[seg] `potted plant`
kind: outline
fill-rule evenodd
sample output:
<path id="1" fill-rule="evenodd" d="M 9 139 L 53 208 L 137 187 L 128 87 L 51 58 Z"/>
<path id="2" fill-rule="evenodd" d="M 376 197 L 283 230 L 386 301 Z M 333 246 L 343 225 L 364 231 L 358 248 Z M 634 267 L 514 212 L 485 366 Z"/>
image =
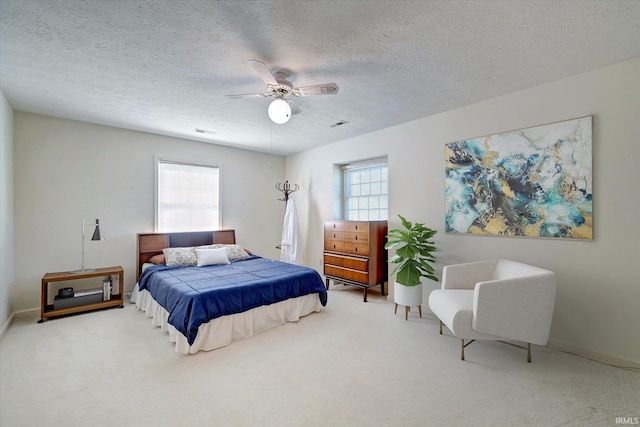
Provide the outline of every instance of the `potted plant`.
<path id="1" fill-rule="evenodd" d="M 388 231 L 385 249 L 396 249 L 395 255 L 389 259 L 390 263 L 398 264 L 392 273 L 396 275 L 394 286 L 394 292 L 395 312 L 397 312 L 397 305 L 405 305 L 405 319 L 408 315 L 409 307 L 418 306 L 421 317 L 422 289 L 421 276 L 438 282 L 438 278 L 434 275 L 434 268 L 430 263 L 436 262 L 433 254 L 436 250 L 434 243 L 430 239 L 438 232 L 420 223 L 412 224 L 399 214 L 403 228 L 393 229 Z"/>

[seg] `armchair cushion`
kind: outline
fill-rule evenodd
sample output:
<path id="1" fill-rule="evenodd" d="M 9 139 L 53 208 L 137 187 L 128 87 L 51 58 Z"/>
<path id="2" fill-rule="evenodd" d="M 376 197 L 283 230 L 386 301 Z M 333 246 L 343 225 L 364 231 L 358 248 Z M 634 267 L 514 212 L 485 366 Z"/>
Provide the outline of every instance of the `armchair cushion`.
<path id="1" fill-rule="evenodd" d="M 443 272 L 442 289 L 462 289 L 473 290 L 477 282 L 491 280 L 494 274 L 498 260 L 491 260 L 475 262 L 445 266 Z"/>
<path id="2" fill-rule="evenodd" d="M 475 339 L 498 340 L 502 337 L 487 334 L 476 331 L 472 326 L 473 318 L 474 290 L 457 290 L 436 290 L 431 293 L 429 299 L 429 305 L 439 318 L 452 332 L 455 336 L 466 339 Z"/>

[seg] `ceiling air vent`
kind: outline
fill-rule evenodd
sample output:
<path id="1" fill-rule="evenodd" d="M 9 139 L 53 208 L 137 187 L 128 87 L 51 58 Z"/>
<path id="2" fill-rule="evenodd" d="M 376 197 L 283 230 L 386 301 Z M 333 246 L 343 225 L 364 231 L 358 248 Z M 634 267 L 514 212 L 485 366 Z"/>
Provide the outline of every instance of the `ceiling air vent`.
<path id="1" fill-rule="evenodd" d="M 348 122 L 344 120 L 341 120 L 339 121 L 334 124 L 330 125 L 331 128 L 336 127 L 344 125 L 348 123 Z"/>
<path id="2" fill-rule="evenodd" d="M 211 134 L 215 134 L 215 132 L 213 131 L 203 129 L 199 128 L 195 128 L 194 131 L 197 133 L 206 134 L 210 135 Z"/>

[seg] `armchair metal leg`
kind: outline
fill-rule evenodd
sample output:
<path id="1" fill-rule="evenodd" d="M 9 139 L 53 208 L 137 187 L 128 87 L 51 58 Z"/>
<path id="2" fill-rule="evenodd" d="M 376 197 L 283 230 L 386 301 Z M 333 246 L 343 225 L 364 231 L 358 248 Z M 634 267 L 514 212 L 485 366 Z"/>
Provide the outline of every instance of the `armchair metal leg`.
<path id="1" fill-rule="evenodd" d="M 465 355 L 464 353 L 465 347 L 469 345 L 475 341 L 475 339 L 471 340 L 465 344 L 465 340 L 461 338 L 461 360 L 465 361 Z M 531 364 L 531 343 L 527 343 L 527 348 L 528 352 L 527 357 L 527 362 Z M 499 341 L 519 348 L 525 348 L 521 346 L 509 343 L 504 341 Z M 440 322 L 441 324 L 441 329 L 442 327 L 442 322 Z"/>
<path id="2" fill-rule="evenodd" d="M 442 334 L 442 329 L 443 323 L 444 322 L 440 321 L 440 325 L 439 332 L 441 336 Z"/>
<path id="3" fill-rule="evenodd" d="M 461 360 L 465 360 L 464 352 L 464 348 L 469 345 L 475 341 L 475 339 L 471 340 L 467 343 L 465 345 L 464 340 L 463 338 L 461 341 Z"/>

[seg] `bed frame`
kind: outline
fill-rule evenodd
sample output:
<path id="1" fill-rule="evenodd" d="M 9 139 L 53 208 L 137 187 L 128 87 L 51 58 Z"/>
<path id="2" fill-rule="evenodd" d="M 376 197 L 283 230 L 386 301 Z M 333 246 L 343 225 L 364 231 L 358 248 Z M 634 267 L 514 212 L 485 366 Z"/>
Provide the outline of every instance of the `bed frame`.
<path id="1" fill-rule="evenodd" d="M 235 230 L 220 230 L 216 231 L 186 232 L 162 233 L 137 233 L 136 276 L 136 283 L 141 273 L 143 264 L 149 261 L 152 256 L 162 254 L 162 249 L 173 247 L 184 247 L 217 244 L 235 244 Z"/>

